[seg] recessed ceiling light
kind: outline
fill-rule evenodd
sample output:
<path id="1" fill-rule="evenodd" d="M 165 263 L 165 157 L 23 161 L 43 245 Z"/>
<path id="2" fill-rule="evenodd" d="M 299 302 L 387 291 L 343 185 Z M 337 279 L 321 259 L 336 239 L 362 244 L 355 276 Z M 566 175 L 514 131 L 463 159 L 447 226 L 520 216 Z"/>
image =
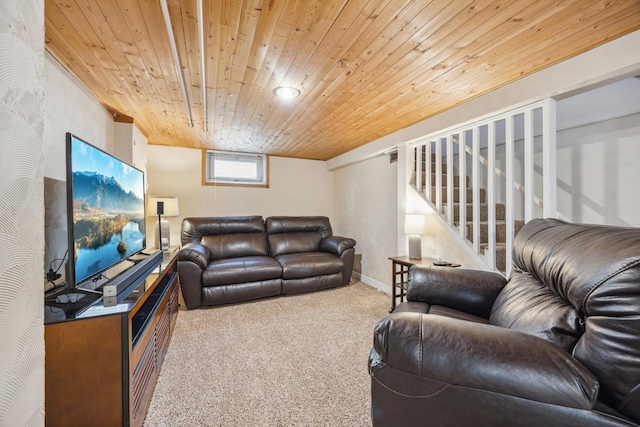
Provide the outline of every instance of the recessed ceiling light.
<path id="1" fill-rule="evenodd" d="M 283 98 L 294 98 L 299 96 L 301 92 L 297 89 L 292 87 L 282 86 L 281 86 L 274 89 L 273 92 L 276 96 Z"/>

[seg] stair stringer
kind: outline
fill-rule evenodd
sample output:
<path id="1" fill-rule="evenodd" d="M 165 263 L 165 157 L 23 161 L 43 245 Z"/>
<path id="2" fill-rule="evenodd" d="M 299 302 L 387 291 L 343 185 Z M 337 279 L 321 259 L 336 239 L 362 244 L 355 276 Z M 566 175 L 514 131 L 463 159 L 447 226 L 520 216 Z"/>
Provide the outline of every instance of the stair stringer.
<path id="1" fill-rule="evenodd" d="M 426 195 L 418 190 L 414 184 L 408 184 L 426 203 L 433 212 L 437 221 L 449 235 L 457 243 L 459 248 L 480 267 L 482 270 L 487 271 L 496 272 L 505 275 L 497 269 L 491 268 L 489 260 L 485 255 L 476 253 L 474 249 L 471 241 L 462 238 L 460 235 L 459 227 L 449 224 L 446 217 L 443 213 L 439 212 L 435 204 L 426 198 Z"/>

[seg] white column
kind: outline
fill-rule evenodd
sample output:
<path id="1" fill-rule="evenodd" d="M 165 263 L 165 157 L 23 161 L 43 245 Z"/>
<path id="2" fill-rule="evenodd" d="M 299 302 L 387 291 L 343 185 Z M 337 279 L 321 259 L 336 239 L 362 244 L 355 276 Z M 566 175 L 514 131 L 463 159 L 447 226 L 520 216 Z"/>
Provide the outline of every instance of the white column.
<path id="1" fill-rule="evenodd" d="M 398 145 L 398 170 L 397 174 L 398 178 L 397 185 L 397 249 L 398 256 L 407 254 L 407 237 L 404 233 L 404 224 L 406 212 L 407 198 L 407 193 L 411 190 L 409 182 L 410 181 L 413 165 L 413 151 L 406 142 Z"/>
<path id="2" fill-rule="evenodd" d="M 488 215 L 487 219 L 488 243 L 487 257 L 489 261 L 489 266 L 494 269 L 496 268 L 496 247 L 495 230 L 496 224 L 495 201 L 495 128 L 496 124 L 493 120 L 487 124 L 488 128 L 488 133 L 487 170 L 488 170 L 486 195 L 487 193 L 487 203 Z"/>
<path id="3" fill-rule="evenodd" d="M 556 193 L 557 186 L 556 181 L 556 101 L 550 97 L 543 100 L 543 216 L 546 218 L 557 218 Z"/>
<path id="4" fill-rule="evenodd" d="M 476 253 L 480 253 L 480 204 L 479 200 L 480 190 L 480 152 L 479 130 L 478 126 L 474 126 L 472 133 L 472 195 L 473 205 L 472 210 L 473 232 L 473 248 Z"/>
<path id="5" fill-rule="evenodd" d="M 515 179 L 514 174 L 514 135 L 513 126 L 514 116 L 506 118 L 505 127 L 505 138 L 506 172 L 505 184 L 506 196 L 506 213 L 505 217 L 506 221 L 506 274 L 508 278 L 512 268 L 513 261 L 511 248 L 513 248 L 515 212 L 514 183 Z"/>
<path id="6" fill-rule="evenodd" d="M 453 226 L 454 222 L 454 193 L 453 186 L 454 188 L 453 148 L 453 144 L 452 135 L 447 135 L 446 140 L 447 176 L 447 221 L 450 226 Z"/>
<path id="7" fill-rule="evenodd" d="M 466 182 L 466 132 L 462 129 L 459 134 L 459 141 L 458 145 L 459 153 L 459 232 L 462 239 L 466 239 L 466 217 L 465 213 L 466 203 L 466 192 L 467 194 Z"/>
<path id="8" fill-rule="evenodd" d="M 524 219 L 526 223 L 534 218 L 534 199 L 535 195 L 534 180 L 534 141 L 533 118 L 533 109 L 530 109 L 524 112 L 524 151 L 523 155 L 524 169 L 524 185 L 525 189 L 524 200 Z"/>
<path id="9" fill-rule="evenodd" d="M 440 137 L 438 137 L 435 142 L 436 146 L 435 149 L 436 169 L 435 174 L 436 184 L 435 182 L 436 190 L 436 205 L 438 213 L 442 213 L 442 142 Z"/>

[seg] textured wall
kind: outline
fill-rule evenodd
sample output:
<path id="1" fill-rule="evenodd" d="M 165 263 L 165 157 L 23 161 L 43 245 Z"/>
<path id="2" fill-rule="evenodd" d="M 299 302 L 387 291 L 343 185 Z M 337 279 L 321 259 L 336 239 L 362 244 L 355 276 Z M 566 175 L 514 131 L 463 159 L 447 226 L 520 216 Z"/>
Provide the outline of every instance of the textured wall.
<path id="1" fill-rule="evenodd" d="M 380 156 L 334 171 L 334 228 L 337 233 L 353 238 L 357 241 L 356 250 L 356 263 L 354 270 L 363 282 L 381 289 L 390 289 L 391 273 L 391 262 L 388 257 L 398 255 L 396 229 L 397 231 L 397 163 L 390 164 L 388 155 Z"/>
<path id="2" fill-rule="evenodd" d="M 74 77 L 49 53 L 45 51 L 44 72 L 44 86 L 46 94 L 44 102 L 44 132 L 43 136 L 45 159 L 44 173 L 45 177 L 62 181 L 66 181 L 66 159 L 65 154 L 66 132 L 70 132 L 97 147 L 109 153 L 114 153 L 114 125 L 113 118 L 109 113 L 83 85 Z"/>
<path id="3" fill-rule="evenodd" d="M 43 96 L 44 20 L 44 0 L 1 0 L 0 5 L 0 335 L 2 343 L 0 350 L 0 426 L 40 426 L 44 424 L 44 351 L 43 328 L 43 281 L 42 270 L 44 246 L 43 161 Z"/>
<path id="4" fill-rule="evenodd" d="M 66 132 L 71 132 L 95 146 L 113 154 L 114 150 L 114 125 L 113 118 L 108 112 L 82 84 L 77 81 L 50 53 L 44 52 L 44 90 L 46 94 L 44 101 L 44 127 L 43 140 L 45 161 L 44 166 L 45 240 L 45 254 L 43 268 L 43 274 L 51 267 L 55 270 L 59 267 L 58 273 L 65 275 L 64 265 L 60 265 L 60 260 L 64 258 L 68 247 L 67 236 L 66 195 Z"/>

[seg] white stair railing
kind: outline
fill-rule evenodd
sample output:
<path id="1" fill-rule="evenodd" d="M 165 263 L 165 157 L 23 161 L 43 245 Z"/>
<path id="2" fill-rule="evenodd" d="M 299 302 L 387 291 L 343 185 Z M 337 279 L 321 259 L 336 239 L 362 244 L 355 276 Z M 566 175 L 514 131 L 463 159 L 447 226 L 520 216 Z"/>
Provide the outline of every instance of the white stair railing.
<path id="1" fill-rule="evenodd" d="M 415 161 L 415 188 L 448 225 L 456 230 L 459 237 L 475 253 L 481 256 L 490 268 L 510 275 L 512 263 L 511 250 L 517 221 L 528 221 L 536 216 L 557 217 L 556 206 L 556 115 L 555 100 L 548 98 L 534 103 L 488 117 L 461 124 L 409 142 Z M 498 243 L 496 239 L 496 224 L 504 219 L 505 225 L 504 257 L 498 263 Z M 454 177 L 458 174 L 458 214 L 455 215 L 454 196 Z M 481 244 L 481 223 L 487 222 L 487 243 Z M 504 218 L 498 221 L 496 208 L 499 204 L 501 214 L 504 208 Z M 471 236 L 467 236 L 467 227 L 471 220 Z M 481 201 L 481 189 L 485 190 L 485 201 Z M 471 202 L 467 196 L 467 188 L 471 188 Z M 536 172 L 536 155 L 540 155 Z M 470 216 L 467 209 L 470 205 Z"/>

